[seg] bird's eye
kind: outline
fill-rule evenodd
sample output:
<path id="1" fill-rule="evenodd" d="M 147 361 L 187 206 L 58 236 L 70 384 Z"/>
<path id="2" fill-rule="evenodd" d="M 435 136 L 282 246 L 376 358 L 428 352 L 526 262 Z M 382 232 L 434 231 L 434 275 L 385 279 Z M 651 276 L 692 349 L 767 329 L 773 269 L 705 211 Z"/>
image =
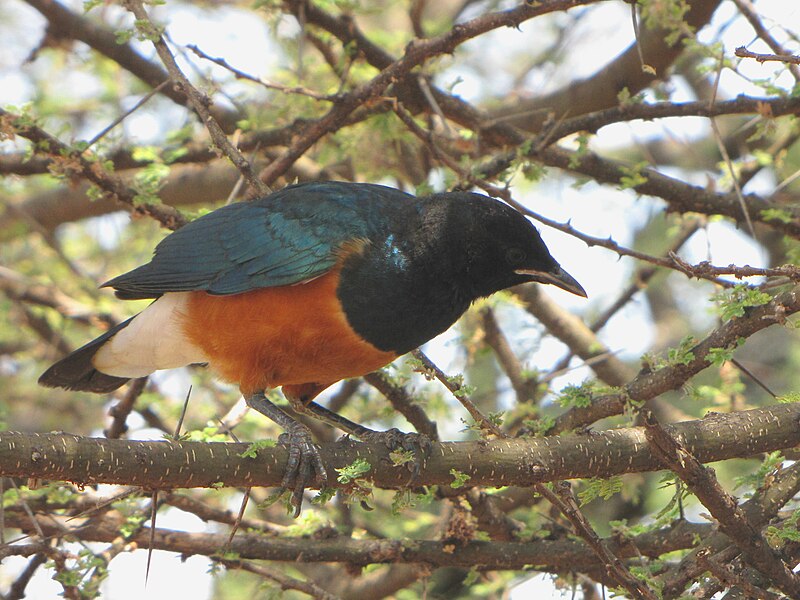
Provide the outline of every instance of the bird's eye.
<path id="1" fill-rule="evenodd" d="M 521 249 L 517 247 L 511 247 L 506 252 L 506 261 L 511 265 L 518 265 L 524 262 L 526 256 L 525 252 Z"/>

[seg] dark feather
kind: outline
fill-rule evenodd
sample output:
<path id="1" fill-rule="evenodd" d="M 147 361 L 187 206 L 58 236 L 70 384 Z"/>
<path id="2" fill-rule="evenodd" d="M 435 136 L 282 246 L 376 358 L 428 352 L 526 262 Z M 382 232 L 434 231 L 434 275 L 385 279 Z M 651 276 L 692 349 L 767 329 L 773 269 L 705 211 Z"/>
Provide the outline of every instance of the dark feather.
<path id="1" fill-rule="evenodd" d="M 99 337 L 71 353 L 67 356 L 53 365 L 39 377 L 38 383 L 43 386 L 64 388 L 69 390 L 84 391 L 99 393 L 108 393 L 117 389 L 130 379 L 107 375 L 96 370 L 92 364 L 93 357 L 104 343 L 129 324 L 132 317 L 109 330 Z"/>

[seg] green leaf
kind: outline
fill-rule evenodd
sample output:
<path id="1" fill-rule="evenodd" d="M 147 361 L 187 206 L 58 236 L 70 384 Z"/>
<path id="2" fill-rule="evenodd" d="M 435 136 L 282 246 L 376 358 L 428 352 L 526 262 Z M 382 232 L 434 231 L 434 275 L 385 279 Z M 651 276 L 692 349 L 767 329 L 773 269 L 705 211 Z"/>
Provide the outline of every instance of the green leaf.
<path id="1" fill-rule="evenodd" d="M 759 468 L 756 472 L 745 475 L 735 478 L 735 490 L 742 487 L 753 490 L 761 488 L 765 484 L 766 478 L 780 468 L 785 459 L 780 451 L 775 451 L 766 455 Z"/>
<path id="2" fill-rule="evenodd" d="M 800 391 L 791 391 L 784 395 L 778 397 L 777 401 L 784 404 L 796 402 L 800 402 Z"/>
<path id="3" fill-rule="evenodd" d="M 736 340 L 735 344 L 727 348 L 719 348 L 721 347 L 710 348 L 705 358 L 714 365 L 720 367 L 727 361 L 731 360 L 736 349 L 742 345 L 746 341 L 744 337 L 740 337 Z"/>
<path id="4" fill-rule="evenodd" d="M 596 478 L 588 480 L 584 489 L 577 494 L 581 502 L 582 506 L 594 500 L 598 497 L 607 500 L 622 490 L 623 484 L 621 477 L 617 476 L 606 479 Z"/>
<path id="5" fill-rule="evenodd" d="M 784 224 L 788 224 L 794 222 L 794 217 L 788 210 L 784 209 L 771 208 L 761 210 L 759 214 L 765 221 L 777 221 Z"/>
<path id="6" fill-rule="evenodd" d="M 771 301 L 772 297 L 768 294 L 756 288 L 743 284 L 738 284 L 732 288 L 721 292 L 712 296 L 712 300 L 715 300 L 718 304 L 717 309 L 722 319 L 727 321 L 733 318 L 739 318 L 744 316 L 746 308 L 750 307 L 763 305 Z"/>
<path id="7" fill-rule="evenodd" d="M 454 481 L 450 484 L 452 489 L 458 489 L 464 487 L 471 477 L 468 475 L 454 468 L 453 468 L 448 472 L 454 477 Z"/>
<path id="8" fill-rule="evenodd" d="M 319 492 L 312 500 L 312 504 L 323 505 L 327 503 L 335 496 L 336 492 L 335 488 L 326 487 L 319 491 Z"/>
<path id="9" fill-rule="evenodd" d="M 413 450 L 396 449 L 391 452 L 389 456 L 391 461 L 394 466 L 401 466 L 413 462 L 415 459 L 415 454 Z"/>
<path id="10" fill-rule="evenodd" d="M 676 348 L 670 348 L 668 352 L 668 365 L 676 365 L 678 364 L 687 365 L 695 359 L 694 353 L 690 350 L 698 342 L 693 336 L 689 335 L 689 336 L 684 337 Z"/>
<path id="11" fill-rule="evenodd" d="M 250 444 L 246 450 L 242 452 L 239 456 L 243 458 L 256 458 L 259 450 L 263 448 L 274 448 L 276 445 L 276 441 L 267 439 L 261 440 L 250 443 Z"/>
<path id="12" fill-rule="evenodd" d="M 634 165 L 620 167 L 623 174 L 620 178 L 618 188 L 622 190 L 632 189 L 647 182 L 648 181 L 647 176 L 643 172 L 650 164 L 644 160 Z"/>
<path id="13" fill-rule="evenodd" d="M 337 478 L 338 482 L 345 485 L 353 482 L 357 479 L 368 473 L 372 467 L 370 463 L 363 459 L 359 458 L 349 465 L 336 470 L 339 475 Z"/>

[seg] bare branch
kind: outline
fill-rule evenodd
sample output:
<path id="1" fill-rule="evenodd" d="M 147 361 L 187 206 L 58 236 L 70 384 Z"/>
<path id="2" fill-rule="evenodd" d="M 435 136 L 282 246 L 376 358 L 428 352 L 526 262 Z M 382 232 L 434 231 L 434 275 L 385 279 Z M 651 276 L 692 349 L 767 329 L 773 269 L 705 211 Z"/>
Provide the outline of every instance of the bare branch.
<path id="1" fill-rule="evenodd" d="M 230 550 L 245 560 L 267 560 L 291 562 L 341 562 L 359 565 L 386 563 L 423 563 L 434 567 L 447 566 L 471 567 L 479 563 L 483 569 L 520 569 L 532 564 L 543 565 L 545 570 L 557 571 L 574 569 L 578 565 L 593 565 L 593 554 L 583 543 L 571 541 L 500 542 L 469 541 L 454 552 L 451 542 L 420 540 L 359 540 L 348 538 L 319 539 L 299 537 L 277 538 L 244 533 L 233 540 Z M 657 556 L 666 552 L 692 547 L 697 536 L 708 532 L 709 526 L 684 524 L 639 536 L 634 541 L 613 539 L 606 540 L 610 548 L 622 558 L 640 555 Z M 39 517 L 38 524 L 46 535 L 62 536 L 65 530 L 77 538 L 88 541 L 110 542 L 117 538 L 125 517 L 115 511 L 92 521 L 65 523 L 63 519 Z M 225 545 L 227 534 L 191 533 L 159 529 L 154 534 L 154 548 L 190 555 L 196 554 L 213 555 Z M 17 510 L 9 511 L 7 526 L 29 531 L 32 524 Z M 150 532 L 140 531 L 131 537 L 130 542 L 145 547 Z"/>
<path id="2" fill-rule="evenodd" d="M 742 46 L 735 49 L 735 56 L 743 58 L 754 58 L 760 63 L 771 61 L 785 62 L 794 65 L 800 65 L 800 55 L 774 54 L 753 53 Z"/>

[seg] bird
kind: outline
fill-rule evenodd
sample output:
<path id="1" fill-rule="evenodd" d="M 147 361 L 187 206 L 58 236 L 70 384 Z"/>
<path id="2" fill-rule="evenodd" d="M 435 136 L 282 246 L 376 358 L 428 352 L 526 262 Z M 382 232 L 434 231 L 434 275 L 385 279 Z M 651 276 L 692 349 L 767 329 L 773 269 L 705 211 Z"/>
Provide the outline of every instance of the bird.
<path id="1" fill-rule="evenodd" d="M 158 370 L 205 363 L 221 379 L 238 385 L 247 405 L 276 422 L 286 432 L 281 440 L 288 445 L 288 459 L 281 489 L 292 491 L 291 502 L 298 515 L 305 486 L 326 481 L 327 473 L 308 428 L 267 399 L 267 392 L 280 386 L 290 405 L 324 420 L 365 441 L 389 432 L 373 432 L 313 402 L 321 391 L 339 381 L 375 371 L 447 330 L 475 300 L 528 281 L 549 284 L 586 298 L 585 290 L 551 255 L 533 224 L 514 207 L 479 193 L 456 191 L 417 196 L 379 184 L 322 181 L 292 185 L 258 199 L 228 204 L 194 220 L 164 238 L 156 247 L 151 261 L 102 284 L 122 300 L 151 299 L 149 306 L 55 363 L 39 377 L 40 385 L 107 394 L 134 378 L 144 377 Z"/>

